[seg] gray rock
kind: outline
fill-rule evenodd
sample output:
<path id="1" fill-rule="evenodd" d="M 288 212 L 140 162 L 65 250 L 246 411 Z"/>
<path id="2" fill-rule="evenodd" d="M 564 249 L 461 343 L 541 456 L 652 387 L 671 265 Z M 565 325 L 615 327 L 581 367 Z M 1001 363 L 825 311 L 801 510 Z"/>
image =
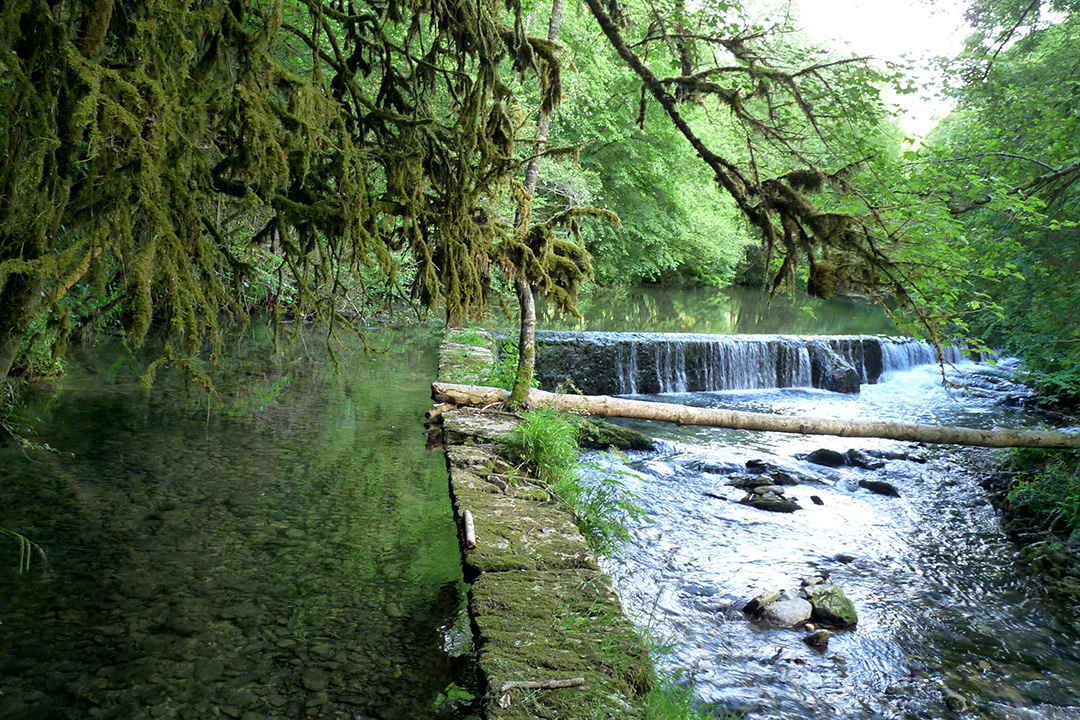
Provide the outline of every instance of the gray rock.
<path id="1" fill-rule="evenodd" d="M 873 460 L 865 453 L 856 449 L 849 449 L 846 454 L 848 464 L 854 467 L 865 469 L 876 470 L 884 467 L 885 463 L 879 460 Z"/>
<path id="2" fill-rule="evenodd" d="M 857 394 L 860 390 L 862 378 L 859 371 L 840 355 L 826 344 L 815 344 L 810 347 L 812 385 L 829 391 L 851 394 Z"/>
<path id="3" fill-rule="evenodd" d="M 791 595 L 784 591 L 780 599 L 766 605 L 758 612 L 758 620 L 771 625 L 789 628 L 797 627 L 809 620 L 813 611 L 813 606 L 806 599 Z"/>
<path id="4" fill-rule="evenodd" d="M 813 607 L 813 617 L 816 621 L 840 628 L 854 627 L 857 623 L 858 617 L 854 606 L 839 587 L 831 583 L 827 583 L 804 588 L 803 592 Z"/>
<path id="5" fill-rule="evenodd" d="M 731 478 L 726 484 L 729 486 L 750 491 L 762 484 L 762 480 L 759 476 L 737 475 Z"/>
<path id="6" fill-rule="evenodd" d="M 947 707 L 952 711 L 958 713 L 964 712 L 968 706 L 967 700 L 963 696 L 946 686 L 941 686 L 942 697 Z"/>
<path id="7" fill-rule="evenodd" d="M 763 496 L 768 494 L 783 495 L 785 491 L 782 487 L 774 485 L 763 485 L 753 488 L 753 493 L 756 495 Z"/>
<path id="8" fill-rule="evenodd" d="M 792 486 L 800 484 L 800 479 L 793 474 L 778 470 L 775 470 L 768 474 L 774 485 L 781 485 Z"/>

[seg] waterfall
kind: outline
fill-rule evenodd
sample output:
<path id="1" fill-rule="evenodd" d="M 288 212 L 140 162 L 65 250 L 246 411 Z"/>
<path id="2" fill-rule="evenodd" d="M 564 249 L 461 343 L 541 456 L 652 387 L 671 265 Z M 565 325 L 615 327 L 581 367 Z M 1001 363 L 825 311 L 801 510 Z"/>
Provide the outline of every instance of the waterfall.
<path id="1" fill-rule="evenodd" d="M 702 335 L 686 334 L 543 331 L 537 333 L 538 377 L 543 387 L 554 387 L 568 378 L 586 394 L 626 394 L 677 393 L 786 387 L 815 387 L 857 393 L 859 384 L 874 383 L 884 374 L 938 361 L 932 344 L 910 338 L 865 336 Z M 965 359 L 956 348 L 946 347 L 945 360 L 951 364 Z"/>

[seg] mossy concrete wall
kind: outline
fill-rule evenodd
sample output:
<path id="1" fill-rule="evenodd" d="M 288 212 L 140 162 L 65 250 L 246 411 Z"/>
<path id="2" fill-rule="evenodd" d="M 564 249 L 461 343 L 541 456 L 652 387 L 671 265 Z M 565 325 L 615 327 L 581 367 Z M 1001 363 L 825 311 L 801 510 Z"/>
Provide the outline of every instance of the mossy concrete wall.
<path id="1" fill-rule="evenodd" d="M 560 506 L 536 482 L 523 475 L 513 449 L 503 439 L 512 431 L 516 416 L 461 408 L 442 413 L 443 438 L 454 511 L 458 524 L 466 579 L 470 584 L 468 599 L 477 650 L 486 719 L 554 719 L 645 718 L 642 702 L 655 677 L 648 653 L 635 629 L 622 612 L 620 603 L 567 508 Z M 440 379 L 449 382 L 468 380 L 458 371 L 475 372 L 479 354 L 474 346 L 456 343 L 451 330 L 440 352 Z M 584 677 L 584 685 L 554 689 L 503 689 L 506 682 L 563 680 Z M 464 517 L 468 509 L 477 529 L 474 548 L 465 542 Z"/>

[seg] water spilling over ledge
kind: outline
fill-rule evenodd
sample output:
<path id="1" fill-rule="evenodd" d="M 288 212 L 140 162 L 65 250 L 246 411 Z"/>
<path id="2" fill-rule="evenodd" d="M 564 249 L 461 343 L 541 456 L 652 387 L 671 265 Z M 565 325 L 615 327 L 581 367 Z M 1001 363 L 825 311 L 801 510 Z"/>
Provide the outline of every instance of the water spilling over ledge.
<path id="1" fill-rule="evenodd" d="M 911 338 L 855 335 L 845 336 L 736 335 L 541 331 L 537 332 L 537 376 L 543 388 L 554 389 L 570 380 L 575 388 L 585 394 L 645 394 L 795 387 L 810 387 L 849 393 L 858 392 L 860 384 L 874 384 L 885 374 L 939 361 L 932 344 Z M 965 359 L 958 349 L 945 346 L 945 362 L 956 363 Z"/>

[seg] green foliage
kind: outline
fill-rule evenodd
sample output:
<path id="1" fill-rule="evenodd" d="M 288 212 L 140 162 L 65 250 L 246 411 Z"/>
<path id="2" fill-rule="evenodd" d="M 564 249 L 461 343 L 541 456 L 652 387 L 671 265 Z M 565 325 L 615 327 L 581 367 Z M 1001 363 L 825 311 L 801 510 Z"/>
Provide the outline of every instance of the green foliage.
<path id="1" fill-rule="evenodd" d="M 1080 157 L 1074 140 L 1080 128 L 1080 79 L 1076 73 L 1075 48 L 1080 40 L 1080 18 L 1072 6 L 1057 8 L 1064 14 L 1048 19 L 1048 3 L 974 3 L 969 14 L 976 30 L 963 54 L 951 64 L 956 110 L 935 130 L 911 171 L 921 184 L 915 189 L 947 212 L 953 227 L 949 250 L 957 260 L 952 264 L 972 269 L 943 298 L 958 319 L 957 329 L 1026 360 L 1030 380 L 1048 395 L 1050 404 L 1071 405 L 1080 402 L 1080 329 L 1073 320 L 1080 303 L 1080 288 L 1074 280 L 1080 270 L 1080 228 L 1075 221 L 1080 204 Z"/>
<path id="2" fill-rule="evenodd" d="M 1066 538 L 1080 531 L 1080 453 L 1067 451 L 1012 450 L 1012 476 L 1006 497 L 1008 514 L 1013 527 L 1031 535 L 1047 532 Z"/>
<path id="3" fill-rule="evenodd" d="M 583 226 L 582 235 L 595 261 L 598 282 L 605 285 L 624 285 L 639 282 L 692 282 L 721 285 L 727 282 L 741 246 L 753 241 L 745 230 L 737 208 L 718 186 L 687 143 L 654 106 L 648 109 L 646 123 L 636 123 L 639 82 L 602 38 L 589 17 L 577 15 L 564 20 L 563 40 L 575 71 L 564 80 L 568 96 L 552 118 L 551 138 L 558 143 L 579 148 L 574 158 L 553 158 L 543 166 L 538 187 L 539 212 L 552 212 L 577 204 L 598 204 L 620 215 L 621 227 L 595 223 Z M 734 137 L 731 127 L 720 130 Z"/>
<path id="4" fill-rule="evenodd" d="M 630 517 L 640 517 L 643 513 L 626 491 L 624 484 L 613 474 L 602 472 L 587 485 L 578 475 L 577 427 L 556 410 L 538 409 L 525 414 L 524 420 L 517 426 L 512 440 L 520 449 L 524 461 L 530 473 L 550 492 L 572 510 L 583 534 L 594 549 L 600 552 L 609 552 L 629 536 L 624 522 Z"/>
<path id="5" fill-rule="evenodd" d="M 289 318 L 320 321 L 332 329 L 355 328 L 352 293 L 369 294 L 374 279 L 383 277 L 396 294 L 405 281 L 412 297 L 427 308 L 445 307 L 452 322 L 483 310 L 492 264 L 504 263 L 562 301 L 588 273 L 588 260 L 545 224 L 523 240 L 496 210 L 510 196 L 518 165 L 514 140 L 528 109 L 518 101 L 510 84 L 536 84 L 535 103 L 549 113 L 563 95 L 555 45 L 526 35 L 520 4 L 491 1 L 405 6 L 362 1 L 345 12 L 332 3 L 196 3 L 174 8 L 138 0 L 123 6 L 79 0 L 54 9 L 28 0 L 16 0 L 0 7 L 0 148 L 8 161 L 0 172 L 0 376 L 7 375 L 31 322 L 43 318 L 57 329 L 55 353 L 74 327 L 64 298 L 73 293 L 96 301 L 83 317 L 93 320 L 97 310 L 114 312 L 135 346 L 154 325 L 165 330 L 165 358 L 183 364 L 207 345 L 222 352 L 221 315 L 241 315 L 257 304 L 270 308 L 276 323 Z M 576 209 L 561 221 L 570 225 L 586 210 Z M 540 262 L 527 266 L 523 243 Z"/>

